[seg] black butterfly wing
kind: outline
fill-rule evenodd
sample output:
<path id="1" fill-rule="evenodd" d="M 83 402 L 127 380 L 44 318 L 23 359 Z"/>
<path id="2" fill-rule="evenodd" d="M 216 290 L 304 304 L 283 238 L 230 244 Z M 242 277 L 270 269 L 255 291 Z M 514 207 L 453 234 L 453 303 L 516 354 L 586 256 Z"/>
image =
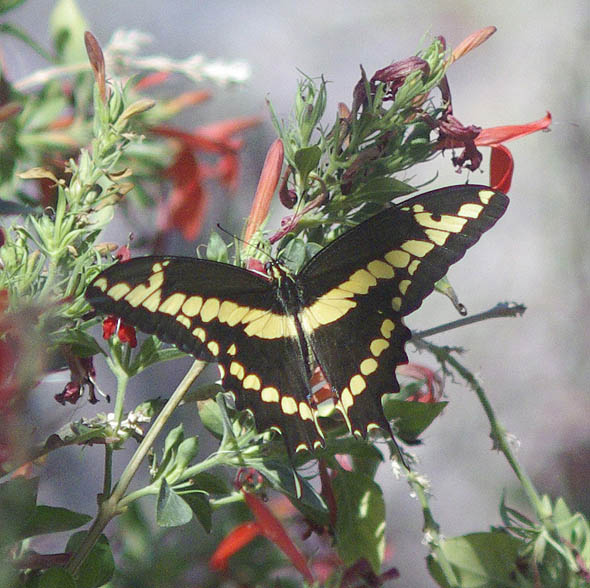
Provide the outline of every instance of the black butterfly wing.
<path id="1" fill-rule="evenodd" d="M 337 405 L 355 434 L 365 436 L 368 430 L 376 426 L 391 431 L 382 411 L 381 397 L 384 393 L 397 392 L 400 388 L 395 376 L 395 366 L 408 361 L 403 347 L 411 335 L 401 318 L 419 307 L 426 296 L 432 292 L 435 282 L 445 275 L 450 265 L 459 260 L 484 232 L 490 229 L 506 210 L 508 197 L 485 186 L 465 185 L 446 188 L 421 195 L 379 213 L 338 238 L 309 261 L 298 276 L 303 302 L 300 318 L 304 332 L 327 379 L 340 397 Z"/>
<path id="2" fill-rule="evenodd" d="M 324 442 L 317 425 L 315 414 L 308 401 L 310 391 L 306 365 L 302 357 L 294 320 L 281 305 L 274 283 L 247 270 L 226 264 L 185 257 L 144 257 L 114 265 L 99 274 L 86 290 L 86 298 L 97 311 L 116 315 L 145 332 L 153 334 L 200 359 L 219 363 L 223 372 L 222 383 L 225 389 L 233 394 L 238 410 L 250 409 L 260 432 L 272 427 L 282 433 L 290 452 L 305 447 L 312 449 Z"/>

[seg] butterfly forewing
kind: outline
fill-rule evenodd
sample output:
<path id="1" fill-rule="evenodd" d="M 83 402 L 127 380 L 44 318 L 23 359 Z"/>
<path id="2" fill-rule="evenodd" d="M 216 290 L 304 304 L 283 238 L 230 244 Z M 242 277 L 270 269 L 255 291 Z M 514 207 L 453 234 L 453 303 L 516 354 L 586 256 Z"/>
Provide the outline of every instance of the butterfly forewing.
<path id="1" fill-rule="evenodd" d="M 147 257 L 116 264 L 100 274 L 87 289 L 86 298 L 100 312 L 115 314 L 147 333 L 152 333 L 200 359 L 218 362 L 223 372 L 222 385 L 235 397 L 238 410 L 247 408 L 253 413 L 257 427 L 261 432 L 271 427 L 282 432 L 291 450 L 303 447 L 313 449 L 323 442 L 308 400 L 311 393 L 305 365 L 302 358 L 293 317 L 288 315 L 276 293 L 276 284 L 258 275 L 235 266 L 191 258 L 171 257 Z"/>
<path id="2" fill-rule="evenodd" d="M 344 234 L 310 260 L 298 277 L 303 296 L 301 320 L 318 362 L 340 399 L 337 405 L 355 433 L 365 436 L 368 429 L 377 426 L 389 429 L 381 408 L 381 394 L 400 390 L 395 375 L 396 366 L 407 361 L 404 346 L 411 333 L 403 324 L 402 317 L 419 307 L 425 297 L 432 292 L 435 282 L 445 275 L 450 265 L 458 260 L 503 213 L 508 203 L 507 196 L 483 186 L 458 186 L 424 194 L 381 212 Z"/>

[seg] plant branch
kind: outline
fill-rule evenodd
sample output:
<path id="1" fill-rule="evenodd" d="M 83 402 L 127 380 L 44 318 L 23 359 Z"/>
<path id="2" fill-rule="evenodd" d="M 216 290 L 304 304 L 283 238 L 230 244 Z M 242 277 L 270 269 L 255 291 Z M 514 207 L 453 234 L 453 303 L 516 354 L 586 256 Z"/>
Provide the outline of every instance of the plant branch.
<path id="1" fill-rule="evenodd" d="M 76 552 L 68 564 L 67 569 L 74 574 L 78 571 L 106 526 L 114 516 L 120 513 L 120 507 L 119 503 L 123 497 L 138 468 L 152 446 L 156 438 L 173 412 L 182 400 L 193 382 L 205 367 L 205 362 L 196 360 L 193 364 L 164 407 L 157 417 L 127 465 L 110 497 L 101 503 L 97 517 L 88 532 L 78 552 Z"/>
<path id="2" fill-rule="evenodd" d="M 499 303 L 489 310 L 435 327 L 421 331 L 418 331 L 413 334 L 412 341 L 416 343 L 416 340 L 431 336 L 470 324 L 494 318 L 513 317 L 521 316 L 526 311 L 526 307 L 522 304 L 510 303 L 506 302 L 504 303 Z"/>

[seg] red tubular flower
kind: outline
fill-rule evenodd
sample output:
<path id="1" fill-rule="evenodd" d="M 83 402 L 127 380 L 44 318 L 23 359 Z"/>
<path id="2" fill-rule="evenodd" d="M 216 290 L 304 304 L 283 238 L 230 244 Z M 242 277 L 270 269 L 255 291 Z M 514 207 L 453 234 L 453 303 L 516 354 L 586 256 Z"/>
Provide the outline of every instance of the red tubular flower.
<path id="1" fill-rule="evenodd" d="M 209 561 L 210 568 L 216 571 L 222 571 L 226 569 L 228 564 L 229 558 L 252 541 L 252 540 L 262 533 L 260 527 L 257 522 L 250 521 L 237 526 L 224 538 L 218 546 L 213 555 Z"/>
<path id="2" fill-rule="evenodd" d="M 457 158 L 453 158 L 454 165 L 465 166 L 473 170 L 478 168 L 482 158 L 476 147 L 487 146 L 492 147 L 492 151 L 490 167 L 490 183 L 493 188 L 506 192 L 510 187 L 514 165 L 513 159 L 509 150 L 501 144 L 507 141 L 519 138 L 538 131 L 547 129 L 551 123 L 551 114 L 547 112 L 545 117 L 525 124 L 494 127 L 483 129 L 473 126 L 465 127 L 451 115 L 447 115 L 447 120 L 440 125 L 441 133 L 437 147 L 439 149 L 458 148 L 463 146 L 464 152 Z M 466 165 L 467 160 L 472 163 Z"/>
<path id="3" fill-rule="evenodd" d="M 211 569 L 222 570 L 226 568 L 229 558 L 259 535 L 266 537 L 282 550 L 297 570 L 302 574 L 308 583 L 313 583 L 314 579 L 303 555 L 292 541 L 282 525 L 264 503 L 254 494 L 249 492 L 243 488 L 240 488 L 245 501 L 255 518 L 255 522 L 246 523 L 238 526 L 220 543 L 209 562 Z"/>
<path id="4" fill-rule="evenodd" d="M 114 315 L 110 315 L 104 319 L 102 324 L 103 328 L 103 339 L 108 340 L 116 333 L 121 343 L 128 343 L 132 348 L 136 347 L 137 343 L 135 328 L 125 323 L 120 319 Z"/>
<path id="5" fill-rule="evenodd" d="M 244 241 L 248 243 L 256 231 L 264 221 L 268 214 L 272 198 L 279 181 L 284 157 L 284 148 L 281 139 L 276 139 L 269 148 L 262 170 L 250 213 L 248 219 L 244 235 Z"/>
<path id="6" fill-rule="evenodd" d="M 151 131 L 158 135 L 176 140 L 179 146 L 176 156 L 171 166 L 164 171 L 164 175 L 171 179 L 173 187 L 170 196 L 161 211 L 158 223 L 160 229 L 165 231 L 174 228 L 179 229 L 185 239 L 192 240 L 197 236 L 201 228 L 208 202 L 208 195 L 204 183 L 205 179 L 212 178 L 218 179 L 222 185 L 231 190 L 235 190 L 239 172 L 239 164 L 238 153 L 244 143 L 233 136 L 261 122 L 257 117 L 244 117 L 201 127 L 190 133 L 162 125 L 153 127 Z M 205 152 L 220 155 L 214 166 L 208 166 L 200 163 L 194 152 Z"/>
<path id="7" fill-rule="evenodd" d="M 71 374 L 71 380 L 60 394 L 55 395 L 54 399 L 64 406 L 66 403 L 75 404 L 83 394 L 85 387 L 88 387 L 89 397 L 89 401 L 92 405 L 98 402 L 95 392 L 96 388 L 95 380 L 96 372 L 93 363 L 93 357 L 80 357 L 73 354 L 67 346 L 63 346 L 62 350 L 66 358 Z"/>

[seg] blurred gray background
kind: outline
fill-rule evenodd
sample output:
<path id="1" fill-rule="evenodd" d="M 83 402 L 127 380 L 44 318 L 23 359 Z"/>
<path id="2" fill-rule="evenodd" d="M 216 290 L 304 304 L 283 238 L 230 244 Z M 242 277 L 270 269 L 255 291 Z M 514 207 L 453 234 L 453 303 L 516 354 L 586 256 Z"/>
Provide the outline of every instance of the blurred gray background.
<path id="1" fill-rule="evenodd" d="M 590 171 L 590 91 L 588 57 L 590 50 L 590 4 L 585 0 L 553 2 L 384 1 L 199 1 L 181 0 L 130 2 L 118 0 L 77 0 L 95 35 L 104 45 L 117 28 L 136 28 L 152 34 L 154 41 L 147 53 L 162 53 L 181 58 L 196 53 L 229 60 L 244 59 L 251 65 L 252 77 L 244 87 L 218 92 L 210 103 L 193 109 L 184 119 L 188 129 L 223 117 L 265 115 L 264 126 L 248 133 L 242 184 L 235 201 L 237 219 L 246 215 L 266 150 L 274 137 L 263 102 L 268 95 L 280 116 L 288 117 L 300 71 L 310 76 L 323 75 L 330 81 L 328 115 L 331 120 L 337 101 L 349 102 L 362 63 L 369 73 L 395 60 L 414 54 L 431 36 L 443 35 L 452 48 L 475 29 L 495 24 L 499 31 L 483 46 L 453 66 L 449 73 L 455 113 L 463 123 L 485 127 L 521 123 L 541 118 L 548 109 L 554 118 L 551 133 L 536 133 L 508 145 L 516 161 L 510 207 L 504 218 L 450 273 L 451 282 L 472 314 L 505 300 L 525 303 L 528 309 L 522 318 L 489 321 L 438 336 L 434 342 L 465 347 L 463 361 L 481 378 L 502 423 L 519 441 L 518 455 L 541 492 L 565 495 L 572 507 L 590 513 L 590 501 L 586 489 L 590 480 L 590 428 L 588 421 L 590 398 Z M 503 489 L 511 506 L 523 505 L 513 475 L 504 459 L 491 449 L 488 424 L 474 395 L 464 387 L 447 380 L 445 390 L 450 403 L 442 417 L 425 433 L 423 446 L 414 449 L 420 460 L 418 469 L 432 481 L 432 508 L 444 534 L 449 537 L 499 524 L 498 505 Z M 390 565 L 398 566 L 403 578 L 393 585 L 414 587 L 432 586 L 424 569 L 420 508 L 404 481 L 397 481 L 386 466 L 379 474 L 387 496 L 389 543 L 394 547 Z M 88 510 L 93 503 L 87 498 L 100 490 L 101 463 L 98 459 L 94 480 L 85 463 L 91 449 L 56 452 L 49 459 L 44 499 L 53 504 Z M 32 0 L 8 16 L 48 46 L 47 23 L 53 0 Z M 446 299 L 433 294 L 408 322 L 411 328 L 422 329 L 459 318 Z M 3 41 L 4 58 L 13 81 L 44 64 L 20 44 Z M 422 172 L 427 179 L 436 168 L 441 174 L 432 187 L 464 182 L 467 176 L 454 174 L 449 156 Z M 175 387 L 188 363 L 167 366 L 162 394 Z M 63 409 L 47 404 L 53 424 L 82 415 L 80 407 Z M 216 222 L 228 200 L 217 199 L 210 209 L 210 223 Z M 487 181 L 488 153 L 484 153 L 484 174 L 472 173 L 471 182 Z M 42 388 L 48 399 L 60 389 L 60 383 L 48 383 Z M 427 355 L 412 355 L 414 361 L 437 367 Z M 138 384 L 139 394 L 146 393 L 147 378 Z M 89 487 L 81 490 L 77 476 L 83 476 Z M 71 476 L 64 482 L 64 463 Z M 196 245 L 183 245 L 185 253 Z"/>

